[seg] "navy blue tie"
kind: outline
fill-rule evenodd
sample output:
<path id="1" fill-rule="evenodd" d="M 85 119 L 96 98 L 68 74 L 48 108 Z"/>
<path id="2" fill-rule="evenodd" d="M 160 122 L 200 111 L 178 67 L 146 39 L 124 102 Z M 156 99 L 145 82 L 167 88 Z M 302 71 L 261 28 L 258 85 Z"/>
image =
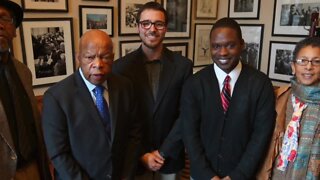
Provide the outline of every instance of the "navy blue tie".
<path id="1" fill-rule="evenodd" d="M 104 98 L 103 94 L 104 90 L 104 87 L 99 85 L 94 89 L 94 93 L 96 98 L 96 105 L 101 117 L 103 121 L 102 121 L 106 130 L 108 138 L 110 139 L 111 135 L 111 124 L 109 112 L 108 106 Z"/>

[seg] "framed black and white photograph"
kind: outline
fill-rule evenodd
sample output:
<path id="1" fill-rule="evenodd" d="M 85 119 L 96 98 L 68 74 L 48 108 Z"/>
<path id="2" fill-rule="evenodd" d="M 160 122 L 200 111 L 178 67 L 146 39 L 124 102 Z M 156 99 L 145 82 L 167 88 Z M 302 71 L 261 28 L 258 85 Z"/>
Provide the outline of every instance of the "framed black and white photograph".
<path id="1" fill-rule="evenodd" d="M 213 25 L 214 24 L 200 24 L 196 23 L 195 25 L 194 38 L 194 49 L 193 56 L 194 66 L 202 66 L 210 64 L 212 64 L 212 61 L 210 49 L 210 41 L 209 37 L 211 29 Z"/>
<path id="2" fill-rule="evenodd" d="M 263 40 L 264 25 L 262 24 L 240 24 L 241 29 L 242 33 L 242 36 L 245 42 L 245 50 L 242 52 L 241 57 L 241 62 L 242 62 L 251 66 L 258 70 L 260 69 L 261 59 Z"/>
<path id="3" fill-rule="evenodd" d="M 21 0 L 22 4 L 22 8 L 27 12 L 68 12 L 68 0 Z"/>
<path id="4" fill-rule="evenodd" d="M 260 5 L 260 1 L 262 0 L 229 0 L 228 13 L 228 17 L 235 19 L 259 19 Z"/>
<path id="5" fill-rule="evenodd" d="M 169 18 L 167 29 L 166 38 L 176 38 L 174 39 L 181 38 L 190 38 L 191 32 L 191 10 L 192 0 L 162 0 L 163 7 L 165 8 L 168 14 Z"/>
<path id="6" fill-rule="evenodd" d="M 218 0 L 197 0 L 196 11 L 196 18 L 199 19 L 215 19 L 217 18 L 217 14 Z"/>
<path id="7" fill-rule="evenodd" d="M 309 30 L 311 26 L 311 22 L 315 19 L 318 19 L 319 14 L 318 15 L 315 13 L 319 13 L 320 1 L 318 0 L 275 0 L 274 11 L 272 35 L 277 36 L 289 36 L 304 37 L 309 34 Z"/>
<path id="8" fill-rule="evenodd" d="M 122 57 L 131 52 L 139 48 L 141 44 L 141 41 L 139 40 L 133 40 L 131 41 L 120 41 L 120 46 L 119 46 L 120 48 L 119 53 L 119 57 Z"/>
<path id="9" fill-rule="evenodd" d="M 21 39 L 23 51 L 24 63 L 28 66 L 31 71 L 33 79 L 33 85 L 37 86 L 55 83 L 65 78 L 74 72 L 74 63 L 73 58 L 74 56 L 72 18 L 54 18 L 32 19 L 27 18 L 22 22 Z"/>
<path id="10" fill-rule="evenodd" d="M 136 1 L 128 0 L 118 0 L 118 7 L 119 7 L 118 11 L 119 15 L 118 14 L 119 20 L 119 24 L 118 22 L 119 28 L 119 35 L 138 35 L 138 25 L 136 21 L 138 11 L 142 5 L 150 1 L 151 0 L 134 0 Z"/>
<path id="11" fill-rule="evenodd" d="M 181 55 L 185 57 L 188 57 L 188 43 L 186 42 L 182 42 L 184 43 L 164 43 L 164 46 L 173 51 L 180 54 Z"/>
<path id="12" fill-rule="evenodd" d="M 287 82 L 289 82 L 292 75 L 291 62 L 293 58 L 293 51 L 295 47 L 296 43 L 294 42 L 271 41 L 270 41 L 269 53 L 268 74 L 269 78 L 276 81 Z"/>
<path id="13" fill-rule="evenodd" d="M 109 36 L 113 37 L 113 7 L 101 6 L 86 6 L 80 5 L 79 7 L 80 27 L 80 35 L 81 35 L 87 31 L 93 29 L 98 29 L 106 32 Z"/>

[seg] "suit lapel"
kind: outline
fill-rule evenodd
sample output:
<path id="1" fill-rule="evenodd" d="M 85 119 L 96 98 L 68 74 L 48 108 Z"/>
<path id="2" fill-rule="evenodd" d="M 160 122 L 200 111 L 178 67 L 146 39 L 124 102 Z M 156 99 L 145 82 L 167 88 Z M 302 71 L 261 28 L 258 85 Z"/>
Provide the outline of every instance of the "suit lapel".
<path id="1" fill-rule="evenodd" d="M 10 148 L 11 150 L 15 152 L 14 144 L 12 138 L 10 131 L 9 125 L 7 121 L 6 113 L 5 113 L 1 100 L 0 102 L 0 134 L 4 141 Z"/>
<path id="2" fill-rule="evenodd" d="M 108 78 L 108 85 L 109 103 L 109 109 L 111 121 L 111 143 L 113 140 L 115 135 L 115 131 L 116 129 L 118 116 L 117 116 L 119 112 L 117 112 L 118 108 L 116 108 L 120 106 L 118 106 L 119 92 L 119 91 L 115 89 L 115 83 L 117 82 L 114 82 L 112 77 Z"/>
<path id="3" fill-rule="evenodd" d="M 160 75 L 159 86 L 157 97 L 153 111 L 153 113 L 155 113 L 167 90 L 174 76 L 175 70 L 176 69 L 175 65 L 172 60 L 173 60 L 173 57 L 171 57 L 171 54 L 166 53 L 164 54 L 163 65 L 162 70 Z"/>

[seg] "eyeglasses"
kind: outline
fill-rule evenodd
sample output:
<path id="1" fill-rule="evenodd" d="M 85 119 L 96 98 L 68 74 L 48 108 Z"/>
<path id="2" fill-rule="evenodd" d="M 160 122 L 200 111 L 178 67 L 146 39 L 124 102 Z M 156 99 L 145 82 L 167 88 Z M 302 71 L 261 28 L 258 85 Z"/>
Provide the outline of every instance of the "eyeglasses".
<path id="1" fill-rule="evenodd" d="M 320 59 L 316 59 L 310 60 L 302 58 L 298 59 L 297 58 L 294 62 L 299 65 L 304 66 L 308 65 L 309 61 L 311 64 L 311 65 L 316 66 L 320 66 Z"/>
<path id="2" fill-rule="evenodd" d="M 7 16 L 0 16 L 0 23 L 5 24 L 14 24 L 14 18 Z"/>
<path id="3" fill-rule="evenodd" d="M 143 20 L 145 21 L 141 21 L 138 23 L 142 25 L 141 26 L 145 29 L 150 29 L 153 24 L 154 26 L 157 30 L 161 30 L 165 28 L 166 26 L 165 22 L 160 21 L 152 22 L 148 20 Z"/>

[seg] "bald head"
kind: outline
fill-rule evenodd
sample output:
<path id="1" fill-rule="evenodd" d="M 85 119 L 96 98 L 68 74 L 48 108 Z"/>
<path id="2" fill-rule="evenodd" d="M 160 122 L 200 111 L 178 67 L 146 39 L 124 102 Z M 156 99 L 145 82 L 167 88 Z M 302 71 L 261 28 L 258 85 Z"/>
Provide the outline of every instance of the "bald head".
<path id="1" fill-rule="evenodd" d="M 113 51 L 113 43 L 111 39 L 108 34 L 103 31 L 95 29 L 93 30 L 91 30 L 84 33 L 80 40 L 79 47 L 80 48 L 79 51 L 80 52 L 84 49 L 89 45 L 102 45 L 109 49 L 111 51 Z"/>
<path id="2" fill-rule="evenodd" d="M 80 39 L 79 50 L 77 57 L 79 64 L 85 78 L 90 82 L 95 85 L 102 84 L 106 80 L 108 76 L 112 71 L 112 65 L 114 56 L 113 49 L 113 44 L 111 38 L 104 32 L 100 30 L 90 30 L 85 33 Z"/>

